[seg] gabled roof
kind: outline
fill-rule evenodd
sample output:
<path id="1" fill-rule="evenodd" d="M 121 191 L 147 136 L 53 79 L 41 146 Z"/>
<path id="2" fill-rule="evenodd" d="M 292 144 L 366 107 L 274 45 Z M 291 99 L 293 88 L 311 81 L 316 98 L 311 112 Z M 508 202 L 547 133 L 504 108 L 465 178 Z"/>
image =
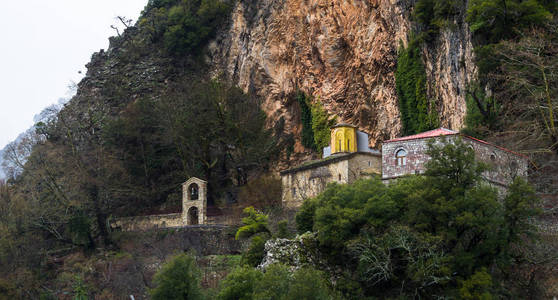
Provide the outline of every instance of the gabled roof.
<path id="1" fill-rule="evenodd" d="M 427 138 L 441 136 L 449 135 L 453 135 L 460 134 L 456 131 L 451 130 L 444 128 L 440 128 L 432 130 L 413 135 L 392 139 L 384 142 L 385 143 L 395 142 L 400 141 L 410 140 Z"/>
<path id="2" fill-rule="evenodd" d="M 463 137 L 474 141 L 480 143 L 491 146 L 524 158 L 528 157 L 524 155 L 500 146 L 495 145 L 491 143 L 466 135 L 459 133 L 459 132 L 444 128 L 436 129 L 417 134 L 393 139 L 383 142 L 386 143 L 404 141 L 411 140 L 429 138 L 443 136 L 455 135 L 459 135 Z"/>

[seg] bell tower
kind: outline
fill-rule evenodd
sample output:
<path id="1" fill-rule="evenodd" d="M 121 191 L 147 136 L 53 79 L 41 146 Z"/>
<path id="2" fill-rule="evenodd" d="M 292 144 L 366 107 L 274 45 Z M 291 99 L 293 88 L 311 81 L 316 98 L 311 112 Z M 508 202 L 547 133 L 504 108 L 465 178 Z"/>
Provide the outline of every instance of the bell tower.
<path id="1" fill-rule="evenodd" d="M 331 144 L 330 142 L 331 150 L 331 154 L 340 153 L 348 153 L 357 152 L 357 129 L 355 126 L 348 124 L 342 123 L 337 125 L 336 125 L 331 128 Z"/>

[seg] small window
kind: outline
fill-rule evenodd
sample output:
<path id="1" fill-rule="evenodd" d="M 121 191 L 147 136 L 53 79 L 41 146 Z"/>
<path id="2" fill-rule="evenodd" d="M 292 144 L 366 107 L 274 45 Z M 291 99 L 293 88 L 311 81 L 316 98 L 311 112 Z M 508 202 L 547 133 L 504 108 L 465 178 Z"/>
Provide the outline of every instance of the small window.
<path id="1" fill-rule="evenodd" d="M 350 150 L 350 141 L 348 138 L 347 143 L 347 152 L 351 151 Z"/>
<path id="2" fill-rule="evenodd" d="M 407 152 L 403 149 L 396 151 L 396 158 L 397 166 L 405 166 L 406 164 L 406 162 Z"/>
<path id="3" fill-rule="evenodd" d="M 341 181 L 341 174 L 338 174 L 338 180 Z"/>
<path id="4" fill-rule="evenodd" d="M 496 161 L 496 156 L 493 152 L 493 154 L 491 154 L 490 159 L 493 163 L 494 162 Z"/>
<path id="5" fill-rule="evenodd" d="M 368 161 L 368 165 L 370 168 L 371 165 L 371 161 Z"/>

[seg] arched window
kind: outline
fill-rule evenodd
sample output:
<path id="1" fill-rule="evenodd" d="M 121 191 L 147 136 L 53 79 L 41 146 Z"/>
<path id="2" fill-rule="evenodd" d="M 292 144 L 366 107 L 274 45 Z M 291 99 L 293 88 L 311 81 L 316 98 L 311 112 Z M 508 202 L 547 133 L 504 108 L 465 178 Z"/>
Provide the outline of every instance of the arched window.
<path id="1" fill-rule="evenodd" d="M 196 183 L 192 183 L 188 188 L 188 192 L 189 200 L 198 200 L 199 196 L 199 188 L 197 184 Z"/>
<path id="2" fill-rule="evenodd" d="M 405 166 L 406 164 L 407 151 L 403 150 L 405 149 L 401 149 L 396 152 L 396 158 L 397 166 Z"/>

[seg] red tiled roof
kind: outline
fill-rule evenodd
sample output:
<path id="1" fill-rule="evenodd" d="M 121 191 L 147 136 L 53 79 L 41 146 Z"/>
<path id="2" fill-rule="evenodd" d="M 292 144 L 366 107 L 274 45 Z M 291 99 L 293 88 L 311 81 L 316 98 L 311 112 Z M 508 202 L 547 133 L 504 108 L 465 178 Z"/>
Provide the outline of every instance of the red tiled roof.
<path id="1" fill-rule="evenodd" d="M 463 137 L 473 140 L 477 142 L 495 147 L 502 150 L 527 159 L 527 156 L 513 151 L 503 147 L 499 146 L 493 144 L 467 135 L 461 134 L 459 132 L 443 128 L 439 128 L 410 136 L 406 136 L 389 140 L 383 142 L 386 143 L 410 140 L 428 138 L 440 136 L 453 135 L 460 135 Z"/>
<path id="2" fill-rule="evenodd" d="M 440 136 L 451 135 L 455 135 L 459 133 L 456 131 L 451 130 L 443 128 L 439 128 L 433 130 L 413 135 L 392 139 L 384 142 L 385 143 L 386 143 L 409 140 L 427 138 Z"/>

